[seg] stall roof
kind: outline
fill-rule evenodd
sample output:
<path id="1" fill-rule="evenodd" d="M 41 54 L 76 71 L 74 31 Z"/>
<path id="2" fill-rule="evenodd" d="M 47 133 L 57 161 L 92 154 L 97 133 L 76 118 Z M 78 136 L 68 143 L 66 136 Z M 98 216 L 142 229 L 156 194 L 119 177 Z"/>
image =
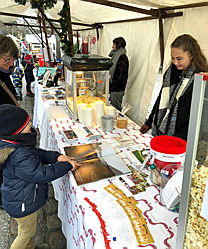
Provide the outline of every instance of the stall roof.
<path id="1" fill-rule="evenodd" d="M 116 8 L 103 5 L 112 3 L 121 4 L 127 6 L 132 6 L 136 8 L 142 8 L 148 10 L 152 8 L 172 7 L 192 4 L 207 3 L 202 1 L 196 0 L 156 0 L 124 0 L 126 1 L 116 0 L 111 1 L 103 0 L 70 0 L 70 5 L 72 21 L 77 22 L 86 23 L 90 24 L 99 22 L 99 23 L 119 20 L 123 20 L 135 18 L 145 17 L 147 15 L 136 12 Z M 36 16 L 37 10 L 32 10 L 29 1 L 25 6 L 15 3 L 14 0 L 2 0 L 0 3 L 0 12 L 28 15 L 29 16 Z M 49 18 L 60 19 L 58 14 L 62 8 L 63 4 L 63 0 L 58 0 L 56 5 L 52 9 L 46 10 L 46 13 Z M 9 16 L 0 15 L 0 21 L 5 22 L 14 22 L 17 18 Z M 101 3 L 97 5 L 95 2 Z"/>
<path id="2" fill-rule="evenodd" d="M 111 50 L 113 38 L 123 36 L 127 43 L 127 55 L 129 59 L 129 76 L 123 102 L 132 105 L 132 109 L 128 112 L 128 116 L 138 124 L 143 124 L 153 95 L 152 94 L 160 65 L 161 65 L 163 51 L 164 53 L 164 71 L 170 62 L 170 44 L 177 36 L 185 33 L 191 35 L 196 38 L 206 56 L 208 57 L 208 44 L 207 46 L 208 34 L 206 31 L 208 23 L 207 15 L 208 9 L 208 1 L 198 0 L 125 0 L 70 0 L 70 6 L 72 22 L 78 22 L 88 24 L 101 23 L 103 26 L 99 33 L 99 41 L 97 38 L 97 30 L 84 31 L 81 35 L 90 37 L 95 41 L 96 39 L 97 46 L 94 46 L 96 53 L 103 56 L 107 56 Z M 24 6 L 16 4 L 13 0 L 0 0 L 0 12 L 4 12 L 32 16 L 36 16 L 36 10 L 32 10 L 29 3 Z M 182 15 L 174 18 L 154 19 L 149 15 L 148 10 L 154 9 L 161 8 L 169 12 L 173 13 L 173 7 L 177 13 L 181 12 Z M 58 20 L 59 18 L 58 14 L 62 8 L 63 0 L 59 0 L 53 9 L 45 11 L 47 17 Z M 0 21 L 7 22 L 11 22 L 17 19 L 13 17 L 0 15 Z M 132 19 L 138 19 L 142 17 L 146 17 L 145 21 L 133 21 Z M 138 8 L 144 9 L 146 14 L 140 13 Z M 121 9 L 105 5 L 118 6 L 124 7 Z M 125 6 L 129 7 L 132 11 L 124 10 Z M 79 29 L 79 26 L 73 26 L 73 29 Z M 120 23 L 119 20 L 127 20 Z M 160 45 L 163 40 L 164 46 Z M 198 8 L 192 8 L 196 6 L 197 4 Z M 160 50 L 164 47 L 164 51 Z M 130 8 L 133 6 L 135 9 Z"/>

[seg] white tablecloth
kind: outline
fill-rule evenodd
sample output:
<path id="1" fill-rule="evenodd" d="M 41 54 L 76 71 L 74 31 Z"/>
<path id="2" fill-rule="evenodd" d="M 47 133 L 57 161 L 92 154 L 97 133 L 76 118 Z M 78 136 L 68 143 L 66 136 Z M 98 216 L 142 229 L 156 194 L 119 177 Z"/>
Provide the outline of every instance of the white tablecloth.
<path id="1" fill-rule="evenodd" d="M 72 174 L 68 173 L 63 177 L 58 179 L 53 182 L 55 197 L 58 201 L 58 215 L 62 223 L 62 229 L 67 241 L 67 249 L 103 249 L 107 248 L 118 249 L 137 249 L 135 248 L 161 249 L 174 248 L 178 219 L 178 214 L 169 211 L 161 204 L 160 199 L 159 190 L 155 185 L 150 185 L 145 192 L 135 195 L 134 198 L 137 202 L 136 206 L 141 210 L 146 221 L 149 229 L 154 239 L 155 243 L 145 244 L 139 245 L 134 234 L 130 220 L 114 196 L 103 188 L 113 183 L 129 197 L 131 192 L 125 191 L 125 187 L 118 177 L 108 180 L 104 180 L 78 187 Z M 63 146 L 70 146 L 69 142 L 66 142 L 62 134 L 62 130 L 69 129 L 77 123 L 71 118 L 66 110 L 65 106 L 53 106 L 51 101 L 43 101 L 41 97 L 40 87 L 36 94 L 36 98 L 38 98 L 38 107 L 34 122 L 38 122 L 41 133 L 40 147 L 47 149 L 57 150 L 63 152 Z M 124 153 L 128 150 L 148 148 L 151 137 L 150 135 L 144 135 L 140 134 L 138 126 L 129 120 L 128 125 L 126 129 L 119 129 L 115 128 L 112 132 L 104 132 L 99 128 L 96 129 L 102 134 L 101 140 L 105 140 L 114 147 L 117 153 L 125 161 L 127 165 L 132 165 Z M 118 148 L 112 138 L 117 135 L 126 136 L 132 138 L 134 145 L 128 148 Z"/>

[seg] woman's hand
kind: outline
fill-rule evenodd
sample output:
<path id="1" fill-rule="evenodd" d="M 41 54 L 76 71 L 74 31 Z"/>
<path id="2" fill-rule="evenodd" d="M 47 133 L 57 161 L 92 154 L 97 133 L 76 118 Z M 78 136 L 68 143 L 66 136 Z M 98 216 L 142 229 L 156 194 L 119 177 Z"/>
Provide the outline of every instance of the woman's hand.
<path id="1" fill-rule="evenodd" d="M 142 125 L 140 129 L 140 132 L 143 134 L 149 131 L 150 129 L 151 128 L 147 125 Z"/>
<path id="2" fill-rule="evenodd" d="M 81 165 L 81 164 L 76 162 L 73 157 L 71 157 L 64 155 L 60 155 L 57 160 L 59 162 L 68 162 L 72 165 L 73 169 L 73 170 L 77 167 Z"/>

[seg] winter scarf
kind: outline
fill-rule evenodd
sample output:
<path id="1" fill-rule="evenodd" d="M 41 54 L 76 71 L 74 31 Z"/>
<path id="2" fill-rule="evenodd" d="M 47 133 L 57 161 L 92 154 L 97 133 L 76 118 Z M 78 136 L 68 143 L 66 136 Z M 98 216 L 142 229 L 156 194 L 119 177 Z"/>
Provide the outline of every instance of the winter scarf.
<path id="1" fill-rule="evenodd" d="M 126 54 L 126 52 L 127 52 L 125 48 L 121 48 L 117 50 L 112 50 L 109 55 L 109 57 L 113 58 L 111 59 L 113 64 L 109 70 L 110 74 L 110 81 L 112 81 L 116 67 L 118 60 L 119 59 L 121 55 Z"/>
<path id="2" fill-rule="evenodd" d="M 176 120 L 178 108 L 178 101 L 180 97 L 184 94 L 189 86 L 193 83 L 195 67 L 191 66 L 187 69 L 185 73 L 182 72 L 180 79 L 180 81 L 175 83 L 175 84 L 170 85 L 171 71 L 171 65 L 167 70 L 165 75 L 164 77 L 160 102 L 158 115 L 157 124 L 158 129 L 161 134 L 172 135 L 175 133 Z"/>
<path id="3" fill-rule="evenodd" d="M 14 144 L 18 144 L 24 146 L 35 147 L 36 145 L 36 139 L 37 133 L 35 129 L 33 128 L 31 128 L 31 133 L 21 133 L 14 135 L 4 136 L 0 136 L 0 140 L 9 143 Z"/>

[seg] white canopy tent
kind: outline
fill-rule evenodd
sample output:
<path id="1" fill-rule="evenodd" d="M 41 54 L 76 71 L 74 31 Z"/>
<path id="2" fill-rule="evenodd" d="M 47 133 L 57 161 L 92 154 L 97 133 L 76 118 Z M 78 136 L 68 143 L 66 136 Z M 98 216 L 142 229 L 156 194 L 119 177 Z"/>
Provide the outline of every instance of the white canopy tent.
<path id="1" fill-rule="evenodd" d="M 112 23 L 112 21 L 134 19 L 149 16 L 137 12 L 120 9 L 79 0 L 70 0 L 70 6 L 72 21 L 90 24 L 95 23 L 102 23 L 104 28 L 100 30 L 100 37 L 98 43 L 98 49 L 97 53 L 104 56 L 108 56 L 112 46 L 112 40 L 116 37 L 123 36 L 127 43 L 127 53 L 130 62 L 129 77 L 125 95 L 123 102 L 131 104 L 133 107 L 128 113 L 129 117 L 139 124 L 143 123 L 149 106 L 156 79 L 160 65 L 161 60 L 160 55 L 160 43 L 159 38 L 160 34 L 159 27 L 159 19 L 140 21 L 135 20 Z M 206 56 L 208 56 L 208 33 L 206 30 L 208 23 L 207 15 L 208 11 L 208 6 L 200 6 L 202 7 L 178 9 L 173 12 L 183 12 L 182 16 L 164 19 L 163 22 L 165 53 L 164 62 L 164 70 L 170 62 L 170 43 L 179 35 L 185 33 L 189 34 L 196 38 L 200 45 Z M 117 0 L 113 0 L 112 2 L 149 10 L 152 8 L 159 8 L 171 6 L 177 6 L 198 3 L 202 2 L 199 0 L 165 0 L 127 0 L 123 1 Z M 0 12 L 4 12 L 11 13 L 29 15 L 35 15 L 35 11 L 31 11 L 29 2 L 24 6 L 16 4 L 13 0 L 5 0 L 0 2 Z M 61 10 L 64 1 L 58 1 L 54 8 L 45 12 L 49 18 L 58 19 L 59 17 L 57 13 Z M 8 23 L 16 19 L 10 16 L 0 15 L 0 21 Z M 93 33 L 96 37 L 96 30 L 90 30 L 86 31 L 81 31 L 85 34 Z"/>

